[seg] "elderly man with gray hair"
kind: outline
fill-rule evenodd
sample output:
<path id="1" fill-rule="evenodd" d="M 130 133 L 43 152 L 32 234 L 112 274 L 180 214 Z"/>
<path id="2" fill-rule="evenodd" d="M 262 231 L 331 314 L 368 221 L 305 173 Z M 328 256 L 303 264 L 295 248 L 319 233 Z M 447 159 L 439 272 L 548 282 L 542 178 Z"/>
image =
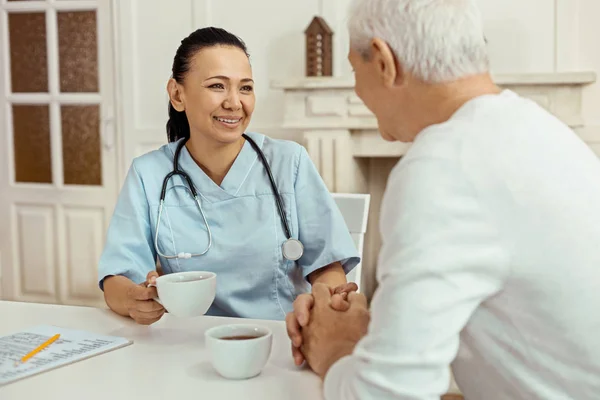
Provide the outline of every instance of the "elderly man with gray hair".
<path id="1" fill-rule="evenodd" d="M 413 142 L 409 150 L 391 172 L 382 204 L 380 227 L 383 243 L 377 269 L 378 286 L 369 308 L 362 293 L 339 294 L 322 285 L 314 285 L 312 294 L 299 296 L 286 321 L 296 364 L 305 362 L 323 378 L 326 400 L 379 399 L 437 400 L 448 389 L 450 366 L 466 399 L 600 399 L 600 160 L 566 125 L 533 102 L 497 86 L 490 75 L 481 18 L 475 0 L 357 0 L 351 10 L 349 25 L 351 44 L 349 60 L 354 69 L 356 93 L 377 118 L 381 136 L 388 141 Z"/>

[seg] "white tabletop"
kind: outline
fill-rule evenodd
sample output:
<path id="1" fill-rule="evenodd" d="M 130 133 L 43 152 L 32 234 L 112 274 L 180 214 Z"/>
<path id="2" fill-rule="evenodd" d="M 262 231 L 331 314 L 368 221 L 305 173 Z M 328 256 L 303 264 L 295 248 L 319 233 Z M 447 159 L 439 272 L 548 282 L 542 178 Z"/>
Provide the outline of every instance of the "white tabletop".
<path id="1" fill-rule="evenodd" d="M 319 400 L 323 398 L 321 380 L 307 369 L 294 366 L 290 351 L 290 344 L 283 321 L 254 321 L 272 328 L 274 337 L 271 358 L 260 376 L 247 380 L 234 381 L 221 378 L 213 369 L 208 360 L 203 335 L 207 328 L 224 323 L 249 321 L 229 318 L 201 317 L 189 319 L 180 319 L 167 315 L 151 326 L 141 326 L 106 309 L 0 301 L 0 336 L 5 335 L 38 325 L 52 325 L 68 328 L 85 330 L 99 334 L 125 337 L 133 341 L 132 345 L 14 382 L 0 388 L 0 400 L 38 399 L 43 400 L 76 400 L 139 399 L 147 400 L 160 399 L 234 399 L 238 400 L 301 399 Z"/>

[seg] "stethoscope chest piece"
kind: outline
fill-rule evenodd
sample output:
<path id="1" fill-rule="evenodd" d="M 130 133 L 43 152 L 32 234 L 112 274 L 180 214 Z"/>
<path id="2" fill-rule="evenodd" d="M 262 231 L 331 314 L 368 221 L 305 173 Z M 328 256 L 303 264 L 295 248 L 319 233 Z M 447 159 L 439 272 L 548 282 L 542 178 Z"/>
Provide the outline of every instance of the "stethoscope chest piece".
<path id="1" fill-rule="evenodd" d="M 282 248 L 284 258 L 291 261 L 295 261 L 301 258 L 303 254 L 304 248 L 302 244 L 299 240 L 289 238 L 283 243 Z"/>

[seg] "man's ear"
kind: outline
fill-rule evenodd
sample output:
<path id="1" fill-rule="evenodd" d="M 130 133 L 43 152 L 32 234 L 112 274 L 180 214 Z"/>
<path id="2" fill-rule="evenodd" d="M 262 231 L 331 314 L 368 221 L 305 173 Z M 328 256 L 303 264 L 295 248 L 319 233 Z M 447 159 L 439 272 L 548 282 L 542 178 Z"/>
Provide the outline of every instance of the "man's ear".
<path id="1" fill-rule="evenodd" d="M 371 42 L 371 47 L 370 51 L 376 66 L 377 71 L 382 80 L 384 85 L 388 87 L 397 86 L 402 84 L 404 80 L 404 75 L 403 70 L 391 48 L 385 41 L 379 38 L 374 38 Z"/>
<path id="2" fill-rule="evenodd" d="M 182 97 L 180 86 L 173 78 L 170 78 L 167 84 L 167 91 L 172 105 L 176 110 L 180 112 L 185 111 L 185 106 Z"/>

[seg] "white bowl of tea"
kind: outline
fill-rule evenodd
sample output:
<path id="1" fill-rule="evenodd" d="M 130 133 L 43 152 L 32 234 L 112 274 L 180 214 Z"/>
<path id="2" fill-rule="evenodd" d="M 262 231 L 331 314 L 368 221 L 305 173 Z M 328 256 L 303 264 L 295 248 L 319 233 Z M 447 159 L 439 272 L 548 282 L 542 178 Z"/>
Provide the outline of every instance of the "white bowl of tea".
<path id="1" fill-rule="evenodd" d="M 270 357 L 272 345 L 272 333 L 270 329 L 262 325 L 248 324 L 232 324 L 218 326 L 208 329 L 205 333 L 205 340 L 211 362 L 215 370 L 222 376 L 228 379 L 247 379 L 259 375 Z"/>

